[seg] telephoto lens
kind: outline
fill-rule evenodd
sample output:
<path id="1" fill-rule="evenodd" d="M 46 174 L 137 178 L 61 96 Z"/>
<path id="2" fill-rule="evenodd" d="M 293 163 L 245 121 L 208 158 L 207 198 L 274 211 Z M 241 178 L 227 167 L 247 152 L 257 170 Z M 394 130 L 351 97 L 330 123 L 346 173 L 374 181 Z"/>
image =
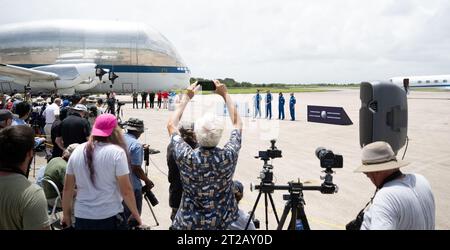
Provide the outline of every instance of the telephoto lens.
<path id="1" fill-rule="evenodd" d="M 144 186 L 142 189 L 143 195 L 144 193 L 145 198 L 149 200 L 152 206 L 155 206 L 159 204 L 159 201 L 158 200 L 152 191 L 147 189 L 147 186 Z"/>

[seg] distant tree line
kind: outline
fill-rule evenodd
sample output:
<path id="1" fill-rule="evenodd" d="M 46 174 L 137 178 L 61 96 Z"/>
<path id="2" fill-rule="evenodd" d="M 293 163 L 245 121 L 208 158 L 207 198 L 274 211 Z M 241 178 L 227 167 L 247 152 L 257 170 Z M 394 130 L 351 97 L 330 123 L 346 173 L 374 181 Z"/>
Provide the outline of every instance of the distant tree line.
<path id="1" fill-rule="evenodd" d="M 297 84 L 275 83 L 271 83 L 255 84 L 248 82 L 239 82 L 235 80 L 232 78 L 225 78 L 223 79 L 218 79 L 219 81 L 223 83 L 229 88 L 246 88 L 263 87 L 261 88 L 268 87 L 286 88 L 295 87 L 321 87 L 325 86 L 326 87 L 338 86 L 353 87 L 351 86 L 357 87 L 361 84 L 357 83 L 349 83 L 345 84 L 329 83 L 325 83 L 303 84 Z M 198 80 L 209 80 L 211 79 L 207 79 L 198 77 L 199 78 L 191 78 L 189 83 L 193 83 Z"/>

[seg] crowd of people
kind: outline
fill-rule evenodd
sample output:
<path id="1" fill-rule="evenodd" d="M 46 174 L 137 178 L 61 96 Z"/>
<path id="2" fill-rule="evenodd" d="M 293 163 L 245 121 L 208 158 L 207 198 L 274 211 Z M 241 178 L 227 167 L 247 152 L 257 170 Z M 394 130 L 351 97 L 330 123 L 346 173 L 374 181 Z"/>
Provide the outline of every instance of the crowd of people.
<path id="1" fill-rule="evenodd" d="M 132 94 L 133 104 L 133 109 L 139 109 L 139 104 L 138 100 L 139 94 L 141 97 L 141 109 L 146 109 L 148 108 L 153 109 L 157 108 L 158 109 L 168 109 L 169 107 L 169 102 L 170 98 L 175 96 L 176 94 L 175 92 L 171 91 L 170 92 L 166 91 L 157 91 L 156 93 L 153 91 L 146 92 L 146 91 L 141 92 L 140 94 L 136 91 L 135 90 Z M 156 102 L 156 107 L 155 104 L 155 100 Z"/>
<path id="2" fill-rule="evenodd" d="M 63 213 L 60 223 L 64 228 L 73 227 L 79 230 L 99 229 L 110 230 L 130 229 L 130 224 L 142 225 L 141 218 L 143 195 L 155 186 L 143 169 L 144 152 L 148 146 L 138 142 L 144 131 L 144 121 L 137 118 L 129 118 L 123 129 L 119 125 L 117 117 L 112 113 L 99 112 L 92 120 L 84 98 L 75 98 L 68 102 L 55 95 L 41 111 L 45 122 L 42 128 L 49 144 L 53 144 L 52 154 L 47 164 L 41 171 L 43 176 L 38 182 L 42 187 L 27 179 L 37 142 L 36 129 L 28 122 L 33 106 L 26 101 L 1 103 L 0 120 L 0 229 L 49 229 L 51 225 L 48 214 L 50 207 L 58 206 Z M 224 84 L 214 80 L 216 87 L 215 93 L 225 101 L 233 128 L 225 145 L 219 148 L 224 129 L 223 121 L 210 113 L 196 119 L 195 123 L 182 121 L 183 112 L 198 89 L 195 83 L 188 87 L 169 119 L 167 127 L 170 140 L 167 148 L 170 218 L 172 222 L 170 230 L 205 230 L 244 229 L 249 219 L 249 214 L 238 207 L 244 193 L 244 187 L 234 176 L 242 144 L 243 124 L 235 105 Z M 428 181 L 420 174 L 403 174 L 399 169 L 409 164 L 396 158 L 389 144 L 379 141 L 365 146 L 362 151 L 362 165 L 355 171 L 365 173 L 376 187 L 376 193 L 367 207 L 363 209 L 349 229 L 435 229 L 435 209 L 434 198 Z M 266 97 L 266 117 L 271 118 L 271 95 L 269 90 Z M 280 119 L 284 119 L 284 96 L 280 93 L 279 101 Z M 259 101 L 261 97 L 258 90 L 255 105 L 260 116 Z M 115 94 L 109 93 L 107 102 L 115 102 Z M 292 93 L 290 102 L 295 105 L 295 98 Z M 248 229 L 256 229 L 251 222 Z M 95 106 L 102 107 L 102 102 L 97 102 Z M 57 199 L 59 193 L 63 201 Z"/>

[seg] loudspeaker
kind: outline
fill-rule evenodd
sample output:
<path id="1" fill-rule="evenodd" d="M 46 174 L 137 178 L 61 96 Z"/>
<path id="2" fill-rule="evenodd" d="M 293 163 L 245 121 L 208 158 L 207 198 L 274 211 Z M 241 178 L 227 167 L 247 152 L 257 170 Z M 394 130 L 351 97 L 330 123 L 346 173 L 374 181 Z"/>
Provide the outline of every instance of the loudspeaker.
<path id="1" fill-rule="evenodd" d="M 389 143 L 396 155 L 400 148 L 406 144 L 408 117 L 407 106 L 407 99 L 406 92 L 400 87 L 394 84 L 386 82 L 374 81 L 376 82 L 363 82 L 360 86 L 360 92 L 361 106 L 359 114 L 360 123 L 360 146 L 362 147 L 376 141 L 384 141 Z"/>

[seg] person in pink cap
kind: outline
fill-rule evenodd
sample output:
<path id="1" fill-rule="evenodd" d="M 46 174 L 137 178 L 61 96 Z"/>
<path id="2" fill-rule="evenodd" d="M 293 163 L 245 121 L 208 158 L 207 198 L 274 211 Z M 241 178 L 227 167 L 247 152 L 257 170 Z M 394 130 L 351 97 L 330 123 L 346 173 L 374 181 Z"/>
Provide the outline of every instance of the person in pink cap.
<path id="1" fill-rule="evenodd" d="M 84 230 L 103 230 L 126 229 L 126 221 L 133 217 L 137 221 L 139 225 L 142 225 L 141 219 L 137 209 L 133 191 L 129 176 L 129 168 L 124 139 L 122 131 L 118 125 L 116 117 L 110 114 L 103 114 L 97 117 L 88 142 L 82 144 L 76 148 L 68 162 L 63 194 L 63 218 L 61 223 L 65 226 L 72 226 L 71 220 L 73 196 L 76 185 L 77 190 L 74 209 L 75 221 L 75 229 Z M 131 212 L 130 218 L 124 218 L 122 202 L 123 200 Z"/>

